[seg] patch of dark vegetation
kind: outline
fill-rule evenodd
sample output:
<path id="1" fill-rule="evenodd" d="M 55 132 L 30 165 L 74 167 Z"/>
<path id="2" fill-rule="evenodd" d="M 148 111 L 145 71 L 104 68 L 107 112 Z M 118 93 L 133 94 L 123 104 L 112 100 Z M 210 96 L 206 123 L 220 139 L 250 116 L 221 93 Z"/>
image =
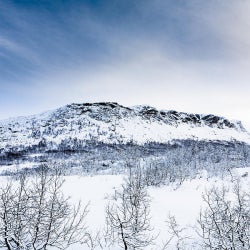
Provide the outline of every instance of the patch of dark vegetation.
<path id="1" fill-rule="evenodd" d="M 175 140 L 168 144 L 150 142 L 143 145 L 137 145 L 132 142 L 125 144 L 111 144 L 99 143 L 92 141 L 82 144 L 78 144 L 78 148 L 70 148 L 65 145 L 57 150 L 44 150 L 43 147 L 41 151 L 33 148 L 30 152 L 26 151 L 16 157 L 16 154 L 10 153 L 0 156 L 0 165 L 12 165 L 18 168 L 21 164 L 28 163 L 38 167 L 40 164 L 47 163 L 52 165 L 61 165 L 65 169 L 65 173 L 71 174 L 73 168 L 86 172 L 101 171 L 114 167 L 118 169 L 126 162 L 131 160 L 136 162 L 147 161 L 149 165 L 152 159 L 158 159 L 164 166 L 180 168 L 184 167 L 190 169 L 207 169 L 211 167 L 219 169 L 230 169 L 234 167 L 246 167 L 250 162 L 250 146 L 244 143 L 221 141 L 213 141 Z"/>

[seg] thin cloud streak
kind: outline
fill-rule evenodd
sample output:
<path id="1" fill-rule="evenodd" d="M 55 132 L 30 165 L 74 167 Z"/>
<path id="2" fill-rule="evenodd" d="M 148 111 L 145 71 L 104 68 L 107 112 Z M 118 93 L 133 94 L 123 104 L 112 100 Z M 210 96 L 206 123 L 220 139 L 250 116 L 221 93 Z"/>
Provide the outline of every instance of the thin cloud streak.
<path id="1" fill-rule="evenodd" d="M 250 88 L 249 84 L 250 78 L 249 70 L 250 64 L 250 39 L 249 32 L 250 20 L 249 15 L 250 3 L 242 0 L 205 1 L 149 1 L 148 0 L 122 3 L 111 1 L 109 6 L 71 5 L 66 12 L 64 6 L 54 13 L 48 8 L 37 9 L 32 7 L 28 10 L 9 3 L 10 12 L 3 14 L 13 29 L 5 29 L 0 38 L 0 52 L 8 56 L 16 55 L 14 60 L 2 69 L 9 72 L 8 77 L 0 79 L 0 87 L 6 97 L 0 101 L 0 105 L 8 108 L 0 112 L 1 118 L 21 114 L 30 114 L 49 109 L 72 102 L 116 101 L 125 105 L 146 104 L 162 108 L 201 113 L 213 113 L 242 120 L 250 130 L 250 119 L 248 113 Z M 12 72 L 15 77 L 11 78 L 11 67 L 18 68 Z"/>
<path id="2" fill-rule="evenodd" d="M 250 88 L 248 84 L 250 77 L 241 73 L 241 66 L 235 68 L 231 65 L 222 64 L 212 65 L 206 62 L 201 63 L 186 61 L 179 61 L 167 60 L 165 55 L 160 52 L 150 53 L 147 49 L 147 53 L 143 50 L 145 54 L 131 55 L 125 63 L 114 62 L 107 65 L 100 66 L 87 74 L 79 69 L 59 75 L 56 77 L 48 76 L 48 78 L 36 83 L 36 89 L 39 89 L 37 99 L 43 99 L 52 106 L 56 104 L 61 105 L 72 102 L 117 101 L 125 105 L 148 104 L 164 109 L 174 109 L 191 112 L 202 113 L 212 113 L 227 116 L 234 119 L 238 119 L 249 122 L 246 118 L 246 114 L 249 106 L 248 95 Z M 52 83 L 49 85 L 43 85 L 43 81 Z M 240 86 L 235 84 L 235 82 L 241 82 Z M 32 95 L 36 95 L 35 91 Z"/>

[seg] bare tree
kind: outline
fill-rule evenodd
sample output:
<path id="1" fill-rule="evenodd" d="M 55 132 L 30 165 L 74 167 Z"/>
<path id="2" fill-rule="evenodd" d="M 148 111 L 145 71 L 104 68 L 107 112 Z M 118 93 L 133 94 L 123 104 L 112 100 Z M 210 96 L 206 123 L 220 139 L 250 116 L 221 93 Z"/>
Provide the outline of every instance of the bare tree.
<path id="1" fill-rule="evenodd" d="M 0 189 L 0 246 L 4 247 L 9 250 L 14 249 L 19 249 L 23 248 L 23 245 L 26 240 L 26 237 L 28 233 L 27 223 L 29 215 L 28 211 L 29 197 L 27 194 L 26 186 L 26 182 L 25 178 L 20 178 L 18 185 L 14 190 L 12 182 L 8 183 L 5 187 Z"/>
<path id="2" fill-rule="evenodd" d="M 169 215 L 167 220 L 166 222 L 168 227 L 168 231 L 170 235 L 170 237 L 166 242 L 163 249 L 170 249 L 169 247 L 173 248 L 173 246 L 174 246 L 176 250 L 186 249 L 186 247 L 185 245 L 187 240 L 191 239 L 190 238 L 186 233 L 187 228 L 183 227 L 180 226 L 177 222 L 175 217 L 171 215 Z M 169 244 L 172 243 L 171 245 Z"/>
<path id="3" fill-rule="evenodd" d="M 71 244 L 80 243 L 86 241 L 88 236 L 84 220 L 88 211 L 86 206 L 83 207 L 80 202 L 77 206 L 71 205 L 68 198 L 63 195 L 62 190 L 63 181 L 59 174 L 52 175 L 47 172 L 46 168 L 42 168 L 37 177 L 28 179 L 24 176 L 20 177 L 19 182 L 10 182 L 5 187 L 0 189 L 0 246 L 7 250 L 20 249 L 46 250 L 50 247 L 54 247 L 60 249 L 67 249 Z"/>
<path id="4" fill-rule="evenodd" d="M 200 213 L 200 217 L 198 221 L 200 227 L 199 234 L 202 238 L 203 242 L 203 246 L 205 249 L 240 250 L 245 250 L 250 249 L 250 197 L 249 193 L 244 192 L 238 182 L 234 187 L 233 191 L 231 192 L 224 187 L 220 189 L 214 188 L 204 194 L 203 199 L 207 207 Z"/>
<path id="5" fill-rule="evenodd" d="M 113 202 L 108 205 L 106 211 L 107 235 L 112 244 L 116 242 L 125 250 L 130 249 L 144 249 L 149 245 L 153 243 L 153 238 L 151 234 L 152 229 L 150 225 L 150 220 L 149 213 L 150 203 L 148 194 L 143 184 L 141 176 L 139 172 L 134 175 L 131 171 L 126 181 L 122 186 L 122 190 L 116 193 L 113 198 Z"/>

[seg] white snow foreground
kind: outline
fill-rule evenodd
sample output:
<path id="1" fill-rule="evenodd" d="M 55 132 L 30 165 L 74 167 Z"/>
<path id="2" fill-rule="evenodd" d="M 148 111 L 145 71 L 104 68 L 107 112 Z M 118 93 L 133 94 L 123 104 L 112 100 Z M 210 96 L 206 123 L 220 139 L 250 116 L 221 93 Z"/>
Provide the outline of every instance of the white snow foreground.
<path id="1" fill-rule="evenodd" d="M 230 121 L 222 117 L 211 115 L 190 114 L 181 112 L 161 110 L 157 110 L 149 106 L 124 107 L 116 103 L 86 103 L 84 104 L 71 104 L 53 111 L 26 117 L 19 117 L 0 121 L 0 149 L 7 147 L 12 148 L 35 146 L 44 141 L 50 145 L 51 149 L 56 148 L 64 140 L 92 141 L 110 144 L 120 144 L 133 143 L 142 145 L 149 142 L 166 143 L 177 140 L 193 139 L 191 140 L 234 141 L 250 143 L 250 136 L 238 121 Z"/>
<path id="2" fill-rule="evenodd" d="M 190 237 L 184 241 L 185 247 L 181 249 L 201 249 L 199 245 L 199 239 L 193 227 L 196 225 L 200 210 L 204 205 L 202 201 L 202 193 L 213 186 L 221 187 L 223 185 L 228 187 L 232 187 L 232 178 L 237 179 L 239 177 L 244 188 L 249 191 L 250 178 L 244 173 L 250 172 L 250 168 L 245 168 L 241 169 L 234 169 L 231 176 L 225 177 L 222 181 L 219 177 L 207 178 L 206 173 L 202 173 L 200 177 L 192 180 L 187 180 L 177 189 L 175 184 L 169 186 L 153 187 L 149 187 L 148 191 L 151 199 L 150 206 L 151 226 L 154 228 L 152 232 L 157 237 L 153 245 L 144 249 L 153 249 L 157 250 L 162 249 L 163 245 L 171 238 L 166 222 L 169 216 L 169 214 L 175 216 L 177 222 L 181 228 L 187 228 L 183 232 L 183 237 Z M 90 203 L 86 223 L 90 232 L 94 234 L 98 231 L 102 231 L 105 225 L 105 208 L 115 191 L 119 189 L 124 180 L 124 176 L 120 175 L 97 175 L 95 176 L 65 176 L 65 182 L 63 188 L 65 195 L 70 195 L 72 203 L 77 203 L 80 199 L 85 204 Z M 90 249 L 85 245 L 79 245 L 74 245 L 69 248 L 71 250 Z M 176 249 L 176 241 L 174 238 L 166 249 Z M 122 248 L 117 246 L 103 247 L 104 249 L 117 250 Z M 0 177 L 0 185 L 2 186 L 7 181 L 7 177 Z M 102 248 L 98 247 L 94 249 L 103 249 Z"/>

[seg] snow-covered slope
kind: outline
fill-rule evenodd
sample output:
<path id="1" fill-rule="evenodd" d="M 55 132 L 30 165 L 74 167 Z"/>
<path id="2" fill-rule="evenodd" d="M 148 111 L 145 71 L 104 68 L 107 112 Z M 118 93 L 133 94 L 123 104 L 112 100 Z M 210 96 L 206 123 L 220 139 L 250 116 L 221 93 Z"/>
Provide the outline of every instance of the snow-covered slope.
<path id="1" fill-rule="evenodd" d="M 181 112 L 161 110 L 160 111 L 150 106 L 137 106 L 128 108 L 115 103 L 86 103 L 82 104 L 71 104 L 55 110 L 37 115 L 16 118 L 0 121 L 0 149 L 13 148 L 23 147 L 21 148 L 33 147 L 39 145 L 49 145 L 50 149 L 57 149 L 58 145 L 64 142 L 70 144 L 93 142 L 101 142 L 109 144 L 120 144 L 133 143 L 141 145 L 149 142 L 166 143 L 175 140 L 184 140 L 188 139 L 199 140 L 234 141 L 245 142 L 250 144 L 250 137 L 239 121 L 230 121 L 222 117 L 211 115 L 190 114 Z"/>

